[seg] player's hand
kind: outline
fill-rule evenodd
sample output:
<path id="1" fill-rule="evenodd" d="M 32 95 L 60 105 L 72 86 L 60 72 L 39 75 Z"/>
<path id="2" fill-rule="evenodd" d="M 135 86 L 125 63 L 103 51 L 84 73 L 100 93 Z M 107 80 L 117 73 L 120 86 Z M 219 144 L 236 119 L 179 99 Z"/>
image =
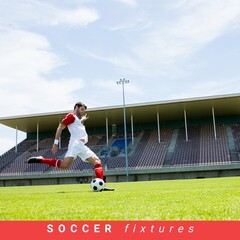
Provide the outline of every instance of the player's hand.
<path id="1" fill-rule="evenodd" d="M 58 146 L 55 144 L 53 144 L 52 151 L 53 154 L 55 155 L 58 151 Z"/>
<path id="2" fill-rule="evenodd" d="M 81 118 L 81 122 L 83 123 L 85 121 L 89 118 L 87 115 L 88 114 L 84 114 Z"/>

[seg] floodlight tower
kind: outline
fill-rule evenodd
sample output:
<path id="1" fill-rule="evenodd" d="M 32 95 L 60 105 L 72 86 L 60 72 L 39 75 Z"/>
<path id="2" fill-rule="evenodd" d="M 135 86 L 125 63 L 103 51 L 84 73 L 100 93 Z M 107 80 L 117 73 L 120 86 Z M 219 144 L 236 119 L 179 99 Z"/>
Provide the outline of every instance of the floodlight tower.
<path id="1" fill-rule="evenodd" d="M 126 120 L 126 116 L 125 99 L 125 90 L 124 85 L 130 82 L 128 81 L 130 80 L 126 80 L 125 78 L 118 80 L 117 83 L 118 85 L 122 84 L 122 90 L 123 106 L 123 110 L 124 126 L 124 132 L 125 148 L 125 154 L 126 170 L 126 181 L 128 182 L 129 173 L 128 172 L 128 158 L 127 141 L 127 135 Z"/>

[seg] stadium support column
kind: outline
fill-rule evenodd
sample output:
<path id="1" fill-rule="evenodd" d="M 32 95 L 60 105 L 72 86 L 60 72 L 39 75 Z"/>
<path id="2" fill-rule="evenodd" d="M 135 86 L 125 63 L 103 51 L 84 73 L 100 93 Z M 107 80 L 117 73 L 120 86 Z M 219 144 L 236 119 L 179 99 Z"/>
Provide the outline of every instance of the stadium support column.
<path id="1" fill-rule="evenodd" d="M 133 121 L 133 116 L 131 113 L 131 126 L 132 140 L 132 145 L 134 145 L 134 134 Z"/>
<path id="2" fill-rule="evenodd" d="M 160 127 L 159 118 L 159 114 L 157 111 L 157 121 L 158 135 L 158 140 L 159 144 L 161 142 L 160 131 Z"/>
<path id="3" fill-rule="evenodd" d="M 40 150 L 39 149 L 39 123 L 37 123 L 37 142 L 36 151 Z"/>
<path id="4" fill-rule="evenodd" d="M 185 129 L 186 141 L 190 140 L 188 139 L 188 135 L 187 122 L 186 110 L 184 108 L 184 115 Z"/>
<path id="5" fill-rule="evenodd" d="M 109 136 L 107 135 L 109 134 L 108 131 L 108 117 L 106 117 L 106 143 L 108 148 L 108 142 L 109 144 L 108 140 Z"/>
<path id="6" fill-rule="evenodd" d="M 127 137 L 126 120 L 126 113 L 125 104 L 125 100 L 124 85 L 127 83 L 129 83 L 129 80 L 127 80 L 124 78 L 117 81 L 118 86 L 120 83 L 122 86 L 123 102 L 123 112 L 124 118 L 123 116 L 124 120 L 124 131 L 125 147 L 125 154 L 126 170 L 126 180 L 128 183 L 128 175 L 129 177 L 128 168 L 128 158 L 127 141 Z"/>
<path id="7" fill-rule="evenodd" d="M 214 134 L 214 138 L 216 139 L 217 138 L 216 129 L 215 116 L 214 106 L 213 108 L 212 106 L 212 114 L 213 120 Z"/>
<path id="8" fill-rule="evenodd" d="M 15 153 L 17 153 L 18 137 L 18 127 L 16 125 L 16 137 L 15 141 L 16 139 L 15 146 Z"/>

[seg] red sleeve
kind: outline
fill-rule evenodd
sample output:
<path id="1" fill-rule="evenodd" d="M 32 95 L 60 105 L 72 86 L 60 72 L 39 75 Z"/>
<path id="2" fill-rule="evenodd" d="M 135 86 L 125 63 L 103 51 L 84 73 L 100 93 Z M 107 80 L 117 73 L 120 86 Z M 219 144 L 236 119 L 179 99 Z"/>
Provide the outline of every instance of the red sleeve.
<path id="1" fill-rule="evenodd" d="M 75 118 L 73 114 L 72 113 L 68 113 L 70 114 L 67 114 L 63 120 L 60 122 L 66 126 L 70 125 L 71 124 L 75 121 Z"/>

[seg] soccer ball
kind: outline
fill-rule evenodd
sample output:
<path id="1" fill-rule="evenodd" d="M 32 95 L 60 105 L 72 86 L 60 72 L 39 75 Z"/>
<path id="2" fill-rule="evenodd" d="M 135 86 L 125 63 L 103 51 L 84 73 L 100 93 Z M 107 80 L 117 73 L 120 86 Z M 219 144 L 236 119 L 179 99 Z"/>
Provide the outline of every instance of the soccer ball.
<path id="1" fill-rule="evenodd" d="M 99 192 L 103 190 L 105 186 L 105 184 L 103 180 L 99 178 L 96 178 L 92 180 L 90 185 L 93 191 L 95 192 Z"/>

